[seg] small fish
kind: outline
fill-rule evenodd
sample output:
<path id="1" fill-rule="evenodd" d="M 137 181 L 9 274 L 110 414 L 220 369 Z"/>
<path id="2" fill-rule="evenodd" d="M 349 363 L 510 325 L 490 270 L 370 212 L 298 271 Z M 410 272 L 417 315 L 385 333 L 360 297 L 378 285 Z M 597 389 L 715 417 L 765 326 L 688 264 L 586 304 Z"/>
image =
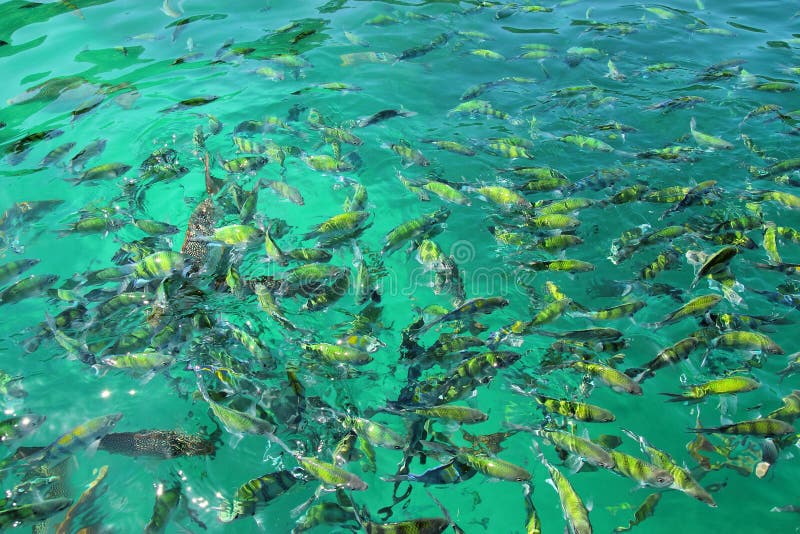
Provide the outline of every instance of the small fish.
<path id="1" fill-rule="evenodd" d="M 613 531 L 616 532 L 625 532 L 630 530 L 635 526 L 639 524 L 649 517 L 653 515 L 656 506 L 660 501 L 663 493 L 654 493 L 649 495 L 637 509 L 634 513 L 634 519 L 630 520 L 627 526 L 623 526 L 615 527 Z"/>
<path id="2" fill-rule="evenodd" d="M 670 397 L 669 401 L 674 402 L 686 401 L 693 402 L 698 402 L 710 395 L 717 395 L 736 394 L 744 392 L 752 391 L 760 387 L 760 382 L 745 376 L 730 376 L 722 378 L 711 380 L 702 384 L 691 386 L 687 386 L 683 394 L 661 393 Z"/>
<path id="3" fill-rule="evenodd" d="M 156 497 L 152 513 L 150 519 L 144 528 L 144 534 L 158 534 L 164 532 L 171 518 L 178 508 L 183 496 L 181 482 L 177 480 L 167 488 L 163 482 L 159 482 L 156 487 Z"/>
<path id="4" fill-rule="evenodd" d="M 198 372 L 197 379 L 198 389 L 203 397 L 209 405 L 213 413 L 219 420 L 228 432 L 236 436 L 240 436 L 244 434 L 262 435 L 267 436 L 270 440 L 274 437 L 273 433 L 276 429 L 276 425 L 274 421 L 269 421 L 244 412 L 239 411 L 218 403 L 211 399 Z"/>
<path id="5" fill-rule="evenodd" d="M 573 144 L 581 148 L 587 148 L 603 152 L 613 152 L 614 148 L 610 145 L 598 139 L 586 136 L 575 134 L 571 134 L 560 137 L 559 140 L 568 143 Z"/>
<path id="6" fill-rule="evenodd" d="M 634 395 L 642 395 L 642 390 L 640 385 L 625 374 L 616 369 L 603 364 L 578 360 L 570 364 L 571 367 L 595 377 L 609 387 L 615 391 L 628 393 Z"/>
<path id="7" fill-rule="evenodd" d="M 343 426 L 354 430 L 358 436 L 370 442 L 372 446 L 398 450 L 403 449 L 407 445 L 408 439 L 400 435 L 388 427 L 382 424 L 362 418 L 348 415 L 343 420 Z"/>
<path id="8" fill-rule="evenodd" d="M 261 156 L 245 156 L 228 160 L 220 159 L 220 164 L 228 173 L 254 173 L 268 163 L 268 158 Z"/>
<path id="9" fill-rule="evenodd" d="M 662 488 L 667 487 L 673 484 L 674 480 L 672 476 L 668 471 L 629 455 L 616 450 L 611 450 L 610 452 L 615 462 L 612 470 L 621 475 L 636 481 L 641 486 L 650 486 L 658 488 Z"/>
<path id="10" fill-rule="evenodd" d="M 41 260 L 32 258 L 30 259 L 25 259 L 8 262 L 0 265 L 0 285 L 4 284 L 8 281 L 19 275 L 38 264 Z"/>
<path id="11" fill-rule="evenodd" d="M 152 236 L 167 235 L 171 235 L 176 233 L 180 230 L 175 226 L 165 222 L 162 222 L 149 219 L 135 219 L 133 221 L 135 226 L 144 232 Z"/>
<path id="12" fill-rule="evenodd" d="M 723 425 L 718 427 L 700 428 L 689 428 L 688 431 L 698 433 L 716 433 L 738 435 L 748 435 L 766 437 L 774 437 L 794 433 L 795 431 L 793 425 L 781 420 L 764 418 Z"/>
<path id="13" fill-rule="evenodd" d="M 509 208 L 513 207 L 526 208 L 532 207 L 531 202 L 512 190 L 502 186 L 493 186 L 489 185 L 476 188 L 475 192 L 479 194 L 487 200 L 493 203 Z"/>
<path id="14" fill-rule="evenodd" d="M 301 346 L 304 350 L 318 354 L 325 360 L 331 363 L 348 363 L 354 365 L 363 365 L 370 362 L 374 359 L 368 352 L 344 345 L 340 345 L 325 343 L 319 343 L 315 344 L 302 344 Z"/>
<path id="15" fill-rule="evenodd" d="M 588 511 L 582 500 L 566 477 L 556 468 L 549 463 L 535 443 L 540 461 L 548 471 L 551 477 L 549 481 L 556 491 L 559 497 L 563 514 L 568 524 L 568 530 L 574 534 L 592 534 L 592 527 L 588 515 Z"/>
<path id="16" fill-rule="evenodd" d="M 73 171 L 78 171 L 82 169 L 85 162 L 101 154 L 105 149 L 107 142 L 105 139 L 97 139 L 87 145 L 72 158 L 71 159 L 68 166 Z"/>
<path id="17" fill-rule="evenodd" d="M 409 165 L 414 164 L 425 167 L 430 165 L 429 160 L 419 150 L 415 149 L 405 142 L 401 142 L 399 143 L 392 143 L 388 144 L 388 148 L 389 148 L 401 157 L 405 165 Z"/>
<path id="18" fill-rule="evenodd" d="M 58 275 L 31 275 L 21 279 L 4 290 L 0 294 L 0 305 L 15 303 L 21 300 L 41 294 L 58 280 Z"/>
<path id="19" fill-rule="evenodd" d="M 562 415 L 569 418 L 587 422 L 611 422 L 616 419 L 613 413 L 605 409 L 595 405 L 574 401 L 553 398 L 536 394 L 534 397 L 538 404 L 542 406 L 547 412 Z"/>
<path id="20" fill-rule="evenodd" d="M 305 202 L 302 194 L 300 190 L 282 181 L 266 180 L 262 180 L 263 183 L 281 197 L 286 199 L 297 205 L 303 206 Z"/>
<path id="21" fill-rule="evenodd" d="M 724 350 L 737 350 L 762 351 L 768 354 L 784 354 L 784 350 L 771 339 L 767 336 L 758 332 L 744 331 L 737 331 L 735 330 L 724 333 L 713 339 L 711 344 L 714 348 L 718 348 Z"/>
<path id="22" fill-rule="evenodd" d="M 384 246 L 381 251 L 382 254 L 388 255 L 402 247 L 407 241 L 425 236 L 430 237 L 442 230 L 441 226 L 447 219 L 450 215 L 450 210 L 443 208 L 422 216 L 405 222 L 396 227 L 387 234 L 384 239 Z"/>
<path id="23" fill-rule="evenodd" d="M 715 294 L 709 294 L 696 297 L 691 300 L 679 308 L 668 314 L 660 321 L 653 325 L 654 328 L 660 328 L 666 325 L 677 322 L 688 317 L 699 316 L 704 314 L 719 303 L 723 297 Z"/>
<path id="24" fill-rule="evenodd" d="M 440 419 L 457 422 L 463 424 L 473 424 L 483 422 L 488 419 L 488 415 L 482 411 L 464 406 L 448 405 L 442 405 L 428 408 L 416 408 L 409 411 L 428 418 Z"/>
<path id="25" fill-rule="evenodd" d="M 39 165 L 43 167 L 52 165 L 56 163 L 62 159 L 75 146 L 76 142 L 67 142 L 57 147 L 46 154 Z"/>
<path id="26" fill-rule="evenodd" d="M 478 472 L 473 468 L 455 458 L 448 463 L 431 468 L 420 474 L 407 473 L 383 478 L 383 480 L 392 482 L 403 481 L 419 482 L 426 485 L 433 484 L 439 485 L 450 484 L 454 484 L 468 480 Z"/>
<path id="27" fill-rule="evenodd" d="M 455 457 L 459 462 L 468 466 L 478 472 L 490 477 L 508 481 L 521 482 L 532 480 L 532 475 L 525 469 L 513 463 L 494 457 L 478 455 L 462 450 L 457 453 Z"/>
<path id="28" fill-rule="evenodd" d="M 117 422 L 124 416 L 120 413 L 116 413 L 91 419 L 72 429 L 38 452 L 24 458 L 23 463 L 29 465 L 36 465 L 45 464 L 49 466 L 54 466 L 64 459 L 73 455 L 83 448 L 99 445 L 99 441 L 114 428 Z"/>
<path id="29" fill-rule="evenodd" d="M 734 145 L 718 137 L 712 136 L 696 130 L 696 122 L 694 117 L 692 117 L 690 123 L 690 132 L 692 136 L 699 145 L 715 149 L 732 149 Z"/>
<path id="30" fill-rule="evenodd" d="M 639 436 L 628 430 L 622 429 L 627 435 L 639 443 L 642 452 L 646 454 L 655 465 L 669 472 L 673 479 L 672 487 L 681 491 L 692 497 L 713 507 L 717 506 L 713 498 L 695 479 L 689 470 L 678 465 L 670 455 L 654 447 L 643 437 Z"/>
<path id="31" fill-rule="evenodd" d="M 205 105 L 215 101 L 220 97 L 212 95 L 207 95 L 205 96 L 199 96 L 183 100 L 172 106 L 160 110 L 161 113 L 170 113 L 181 110 Z"/>
<path id="32" fill-rule="evenodd" d="M 590 440 L 562 430 L 542 428 L 533 430 L 533 433 L 551 443 L 558 449 L 569 452 L 579 457 L 593 465 L 610 469 L 614 464 L 614 459 L 606 449 Z"/>
<path id="33" fill-rule="evenodd" d="M 647 378 L 654 376 L 655 371 L 688 358 L 689 354 L 697 348 L 700 342 L 697 338 L 690 336 L 679 341 L 669 347 L 662 350 L 649 362 L 645 365 L 643 369 L 637 368 L 632 368 L 625 371 L 626 375 L 633 377 L 634 381 L 641 383 Z"/>
<path id="34" fill-rule="evenodd" d="M 26 522 L 42 521 L 68 508 L 72 503 L 72 499 L 66 498 L 55 498 L 34 503 L 15 506 L 0 511 L 0 528 L 14 527 Z"/>
<path id="35" fill-rule="evenodd" d="M 368 489 L 368 484 L 358 476 L 353 474 L 330 463 L 322 461 L 313 457 L 302 457 L 295 453 L 295 458 L 302 469 L 311 476 L 315 478 L 327 486 L 338 488 L 346 488 L 355 491 L 362 491 Z"/>
<path id="36" fill-rule="evenodd" d="M 108 466 L 104 465 L 97 470 L 97 475 L 89 484 L 72 507 L 66 512 L 65 517 L 55 528 L 55 534 L 65 534 L 73 531 L 77 518 L 90 512 L 96 505 L 96 500 L 108 490 L 105 480 L 108 470 Z"/>
<path id="37" fill-rule="evenodd" d="M 298 482 L 298 476 L 291 471 L 282 470 L 273 473 L 269 473 L 250 480 L 239 487 L 236 492 L 231 503 L 226 500 L 223 501 L 217 516 L 222 523 L 228 523 L 241 518 L 255 515 L 259 506 L 263 505 L 284 494 Z"/>
<path id="38" fill-rule="evenodd" d="M 13 417 L 0 421 L 0 442 L 7 444 L 12 441 L 18 440 L 24 438 L 37 430 L 45 420 L 46 416 L 30 413 L 27 414 Z"/>

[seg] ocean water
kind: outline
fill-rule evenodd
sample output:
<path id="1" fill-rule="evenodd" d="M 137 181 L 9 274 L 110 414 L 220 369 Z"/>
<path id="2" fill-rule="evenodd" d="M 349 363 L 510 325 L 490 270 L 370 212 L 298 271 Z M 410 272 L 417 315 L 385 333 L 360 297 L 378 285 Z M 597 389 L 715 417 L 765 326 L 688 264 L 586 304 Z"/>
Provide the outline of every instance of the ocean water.
<path id="1" fill-rule="evenodd" d="M 648 494 L 662 494 L 652 516 L 632 528 L 642 532 L 793 532 L 800 524 L 797 513 L 773 509 L 798 505 L 795 431 L 774 439 L 778 455 L 762 458 L 765 436 L 707 434 L 704 466 L 687 447 L 697 436 L 687 430 L 755 419 L 774 412 L 800 383 L 799 375 L 784 371 L 796 359 L 798 217 L 798 157 L 800 10 L 794 3 L 686 0 L 662 4 L 574 1 L 547 4 L 465 1 L 141 2 L 78 0 L 71 2 L 6 2 L 0 5 L 0 151 L 0 262 L 39 261 L 2 279 L 0 370 L 15 378 L 1 397 L 6 418 L 32 413 L 47 416 L 40 428 L 4 445 L 9 459 L 17 447 L 47 447 L 69 458 L 61 480 L 15 497 L 18 505 L 62 496 L 76 501 L 104 465 L 108 473 L 63 531 L 135 532 L 151 521 L 158 488 L 181 487 L 181 503 L 167 515 L 166 532 L 291 532 L 305 512 L 304 504 L 353 500 L 361 521 L 389 522 L 448 516 L 465 532 L 526 532 L 524 484 L 479 473 L 456 484 L 391 483 L 405 457 L 414 475 L 468 453 L 470 435 L 510 432 L 499 451 L 473 448 L 526 469 L 542 532 L 563 532 L 567 523 L 534 441 L 587 505 L 595 532 L 626 526 Z M 552 444 L 514 426 L 566 429 L 582 437 L 616 436 L 622 452 L 648 459 L 623 428 L 644 437 L 708 487 L 716 508 L 673 488 L 655 488 L 559 454 Z M 266 435 L 222 425 L 197 384 L 210 390 L 212 401 L 252 415 L 273 412 L 274 435 L 299 454 L 329 462 L 351 414 L 388 426 L 403 437 L 403 450 L 376 446 L 374 463 L 359 457 L 341 466 L 368 484 L 364 491 L 317 491 L 321 484 Z M 137 432 L 147 428 L 211 435 L 216 454 L 164 459 L 110 453 L 96 442 L 109 432 Z M 694 352 L 641 381 L 642 395 L 619 393 L 569 365 L 582 357 L 635 375 L 663 350 L 691 335 L 699 341 Z M 142 253 L 185 250 L 186 239 L 209 250 L 151 277 L 120 249 L 148 236 L 133 223 L 146 218 L 175 226 Z M 457 404 L 483 410 L 489 419 L 471 426 L 438 420 L 425 425 L 412 410 L 442 404 L 438 391 L 416 403 L 407 393 L 428 379 L 462 388 Z M 298 295 L 289 277 L 300 261 L 278 259 L 264 248 L 265 229 L 284 253 L 306 246 L 327 251 L 338 272 Z M 248 480 L 283 469 L 294 470 L 298 483 L 241 518 L 224 517 L 237 489 Z M 668 402 L 663 394 L 734 373 L 759 381 L 756 391 L 708 397 L 698 403 Z M 380 341 L 364 365 L 325 361 L 308 345 L 337 342 L 349 333 Z M 544 412 L 534 394 L 597 405 L 614 413 L 613 422 L 583 422 Z M 136 371 L 114 368 L 107 358 L 128 353 L 118 342 L 137 329 L 150 328 L 131 352 L 154 351 L 169 358 L 161 367 Z M 355 234 L 333 231 L 334 244 L 308 235 L 325 220 L 347 211 L 358 191 L 367 193 Z M 573 302 L 557 318 L 491 344 L 494 334 L 553 305 L 550 283 Z M 260 169 L 234 173 L 226 162 L 244 156 L 234 137 L 281 149 Z M 116 426 L 66 447 L 55 440 L 96 417 L 122 413 Z M 477 337 L 483 345 L 433 361 L 421 353 L 449 335 Z M 554 350 L 556 340 L 599 327 L 619 330 L 612 341 Z M 519 360 L 454 377 L 461 360 L 511 350 Z M 387 235 L 404 223 L 444 209 L 448 216 L 387 248 Z M 741 346 L 724 351 L 726 329 L 766 335 L 781 351 Z M 525 190 L 524 166 L 555 169 L 565 180 L 546 190 Z M 2 487 L 9 490 L 42 468 L 42 462 L 7 460 Z M 702 294 L 721 297 L 712 309 L 670 323 L 663 317 Z M 244 223 L 255 235 L 249 243 L 228 247 L 212 229 Z M 16 301 L 8 288 L 32 274 L 58 278 Z M 215 208 L 210 227 L 186 233 L 194 209 L 209 197 Z M 263 281 L 281 311 L 270 316 L 257 302 L 252 281 Z M 645 305 L 634 314 L 608 320 L 590 313 L 635 301 Z M 583 273 L 536 269 L 561 258 L 591 263 Z M 86 310 L 72 325 L 47 327 L 46 319 L 78 305 Z M 143 299 L 106 314 L 99 307 L 120 293 L 136 293 Z M 537 217 L 580 199 L 563 213 L 574 219 L 549 228 Z M 639 272 L 667 250 L 674 261 L 650 280 Z M 735 244 L 724 243 L 726 221 L 751 220 Z M 316 532 L 346 532 L 360 528 L 352 512 L 344 523 L 316 526 Z M 356 294 L 358 265 L 372 275 L 365 301 Z M 723 313 L 760 317 L 731 327 L 712 320 Z M 208 195 L 203 160 L 206 154 L 220 190 Z M 416 247 L 427 238 L 439 247 L 427 265 Z M 96 140 L 105 148 L 85 162 L 72 159 Z M 36 527 L 55 531 L 68 514 L 61 510 Z M 254 354 L 235 339 L 236 330 L 260 340 Z M 306 302 L 328 288 L 340 289 L 328 305 Z M 304 202 L 291 202 L 270 183 L 296 188 Z M 90 273 L 116 266 L 118 277 L 103 283 Z M 708 258 L 728 245 L 732 256 L 709 267 Z M 402 335 L 421 316 L 428 330 Z M 674 225 L 672 238 L 643 237 Z M 319 154 L 339 169 L 313 168 Z M 299 397 L 286 370 L 293 371 L 305 392 Z M 155 170 L 145 162 L 155 151 L 163 156 Z M 444 183 L 459 202 L 436 195 Z M 42 160 L 67 142 L 60 160 Z M 546 245 L 549 238 L 571 240 L 573 246 Z M 88 217 L 99 217 L 100 226 L 85 230 Z M 461 152 L 445 149 L 441 141 L 459 143 Z M 498 309 L 477 306 L 492 296 Z M 252 211 L 241 207 L 254 190 Z"/>

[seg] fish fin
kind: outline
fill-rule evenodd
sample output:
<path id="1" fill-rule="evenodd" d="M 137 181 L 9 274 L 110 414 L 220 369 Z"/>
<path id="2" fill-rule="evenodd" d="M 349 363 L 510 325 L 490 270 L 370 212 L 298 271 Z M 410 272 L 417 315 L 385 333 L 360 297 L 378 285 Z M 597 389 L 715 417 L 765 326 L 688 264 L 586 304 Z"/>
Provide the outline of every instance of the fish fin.
<path id="1" fill-rule="evenodd" d="M 236 449 L 236 448 L 243 437 L 243 434 L 237 433 L 239 434 L 231 434 L 229 441 L 229 445 L 232 449 Z"/>
<path id="2" fill-rule="evenodd" d="M 579 456 L 574 454 L 569 454 L 565 463 L 572 475 L 580 471 L 584 464 L 584 460 Z"/>
<path id="3" fill-rule="evenodd" d="M 140 385 L 143 386 L 145 385 L 154 378 L 157 373 L 156 369 L 151 369 L 151 370 L 144 374 L 142 378 L 140 380 Z"/>
<path id="4" fill-rule="evenodd" d="M 94 456 L 98 449 L 101 441 L 101 439 L 96 439 L 87 447 L 86 452 L 86 453 L 90 458 Z"/>

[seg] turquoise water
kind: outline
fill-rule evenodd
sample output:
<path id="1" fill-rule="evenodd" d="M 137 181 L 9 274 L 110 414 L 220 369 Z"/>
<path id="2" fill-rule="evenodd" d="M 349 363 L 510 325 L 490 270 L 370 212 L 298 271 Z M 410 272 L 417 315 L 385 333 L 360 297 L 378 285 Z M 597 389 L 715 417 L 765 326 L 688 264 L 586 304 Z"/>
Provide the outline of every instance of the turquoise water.
<path id="1" fill-rule="evenodd" d="M 218 514 L 240 485 L 260 475 L 297 467 L 297 461 L 263 436 L 222 425 L 198 390 L 198 379 L 219 403 L 253 415 L 273 412 L 274 433 L 292 449 L 327 462 L 346 429 L 343 414 L 360 415 L 402 434 L 406 450 L 377 447 L 374 467 L 361 458 L 342 466 L 370 486 L 348 495 L 376 522 L 444 516 L 426 488 L 464 532 L 524 532 L 527 514 L 522 483 L 479 474 L 457 484 L 414 485 L 409 497 L 395 504 L 389 519 L 379 513 L 410 486 L 388 482 L 409 450 L 425 450 L 409 464 L 415 475 L 449 460 L 458 447 L 470 447 L 461 430 L 480 436 L 509 430 L 511 425 L 563 425 L 582 437 L 619 436 L 619 451 L 648 459 L 622 429 L 637 433 L 692 471 L 715 499 L 714 509 L 675 489 L 643 488 L 614 472 L 561 459 L 552 444 L 536 437 L 548 461 L 564 473 L 587 506 L 595 532 L 627 525 L 648 494 L 664 493 L 652 516 L 634 529 L 644 532 L 796 531 L 797 513 L 770 510 L 798 503 L 795 481 L 800 474 L 792 434 L 778 441 L 778 459 L 762 479 L 755 475 L 765 438 L 707 434 L 720 453 L 702 451 L 711 461 L 704 470 L 686 448 L 698 419 L 705 428 L 767 416 L 798 386 L 798 374 L 780 374 L 795 359 L 798 288 L 791 272 L 800 254 L 796 164 L 776 173 L 765 169 L 797 157 L 798 10 L 784 2 L 675 2 L 668 4 L 564 1 L 536 11 L 529 4 L 425 1 L 236 2 L 235 7 L 209 2 L 8 2 L 0 5 L 0 53 L 5 82 L 0 90 L 2 264 L 30 258 L 40 262 L 3 280 L 2 371 L 20 377 L 2 398 L 6 417 L 31 413 L 47 416 L 40 428 L 6 447 L 43 447 L 93 418 L 120 412 L 119 423 L 63 452 L 71 469 L 58 484 L 18 497 L 20 504 L 64 495 L 76 501 L 103 465 L 109 467 L 90 512 L 80 512 L 67 530 L 138 531 L 152 516 L 157 486 L 181 486 L 182 503 L 170 516 L 166 531 L 290 532 L 320 484 L 309 477 L 249 515 L 224 524 Z M 588 342 L 580 354 L 624 371 L 643 367 L 664 349 L 694 333 L 700 344 L 687 358 L 643 380 L 641 397 L 617 392 L 567 366 L 579 356 L 550 349 L 559 336 L 594 326 L 620 330 L 617 347 Z M 148 243 L 147 252 L 184 250 L 192 212 L 206 199 L 204 155 L 222 188 L 211 196 L 215 209 L 210 227 L 192 234 L 209 253 L 182 257 L 183 266 L 152 276 L 131 266 L 138 257 L 116 252 L 147 236 L 133 221 L 151 218 L 176 227 Z M 214 435 L 216 454 L 164 459 L 93 451 L 102 435 L 145 428 Z M 432 376 L 464 387 L 458 405 L 481 409 L 489 419 L 474 426 L 435 421 L 424 439 L 445 445 L 416 444 L 421 419 L 407 410 L 441 403 L 435 395 L 416 405 L 402 391 Z M 701 315 L 654 326 L 687 301 L 709 293 L 722 297 L 710 312 L 764 317 L 734 329 L 767 335 L 785 354 L 765 354 L 747 347 L 723 351 L 725 326 L 699 332 Z M 507 437 L 497 456 L 529 471 L 543 532 L 562 532 L 565 524 L 558 499 L 525 431 Z M 285 280 L 300 263 L 265 252 L 263 231 L 267 229 L 282 252 L 311 246 L 328 251 L 338 272 L 306 292 L 339 288 L 340 300 L 316 305 Z M 734 373 L 760 381 L 758 390 L 704 399 L 700 404 L 666 403 L 662 394 Z M 521 391 L 600 405 L 615 415 L 613 423 L 573 422 L 550 416 Z M 304 344 L 334 343 L 350 332 L 381 341 L 367 364 L 327 363 Z M 368 193 L 356 239 L 340 230 L 329 245 L 308 234 L 319 224 L 347 210 L 360 186 Z M 154 350 L 168 358 L 162 367 L 138 372 L 113 368 L 104 358 L 126 354 L 119 341 L 138 328 L 149 328 L 132 352 Z M 574 302 L 558 318 L 490 347 L 491 334 L 553 306 L 548 281 Z M 748 216 L 754 220 L 726 267 L 696 274 L 708 256 L 723 248 L 721 223 Z M 240 157 L 234 136 L 283 150 L 256 172 L 228 172 L 222 162 Z M 514 351 L 520 360 L 472 379 L 451 378 L 461 360 L 492 350 Z M 505 298 L 499 309 L 438 321 L 410 342 L 401 332 L 421 316 L 429 323 L 472 298 Z M 486 344 L 432 363 L 418 353 L 453 331 Z M 445 208 L 449 217 L 380 254 L 388 234 L 400 224 Z M 519 190 L 531 178 L 508 171 L 518 167 L 553 168 L 567 179 L 545 191 Z M 565 199 L 589 199 L 565 213 L 576 220 L 542 230 L 531 220 Z M 58 280 L 16 302 L 7 288 L 29 275 L 58 275 Z M 233 247 L 220 243 L 210 229 L 245 223 L 255 235 L 249 243 Z M 649 244 L 638 235 L 621 258 L 619 240 L 625 231 L 653 232 L 673 225 L 678 236 Z M 534 270 L 530 263 L 566 258 L 591 263 L 586 272 Z M 3 482 L 7 490 L 32 474 L 43 463 L 10 463 Z M 77 305 L 87 309 L 72 325 L 42 330 L 42 321 Z M 589 312 L 638 301 L 647 304 L 632 315 L 606 321 Z M 411 245 L 427 237 L 441 249 L 439 261 L 425 267 Z M 668 248 L 675 258 L 669 269 L 642 281 L 640 271 Z M 268 315 L 253 295 L 253 280 L 264 282 L 281 312 Z M 144 297 L 106 316 L 99 307 L 116 295 L 132 291 Z M 355 293 L 361 257 L 373 279 L 365 302 Z M 267 181 L 283 182 L 303 195 L 302 205 L 276 194 Z M 96 139 L 106 141 L 103 151 L 84 162 L 70 160 Z M 448 257 L 463 283 L 463 292 L 442 282 Z M 237 328 L 261 340 L 255 355 L 233 337 Z M 167 148 L 176 159 L 154 170 L 144 160 Z M 357 529 L 352 514 L 347 522 L 316 527 L 319 533 Z M 117 279 L 99 283 L 89 273 L 118 266 Z M 340 170 L 313 169 L 315 155 L 327 155 Z M 436 196 L 437 182 L 451 185 L 459 203 Z M 580 243 L 543 249 L 543 239 L 560 236 Z M 119 171 L 95 177 L 86 170 L 115 162 Z M 62 159 L 42 163 L 47 153 L 67 143 Z M 290 386 L 288 368 L 305 388 L 301 399 Z M 444 149 L 432 141 L 458 142 L 467 154 Z M 252 190 L 258 190 L 253 211 L 239 209 Z M 499 195 L 522 195 L 513 202 L 492 201 L 491 185 Z M 83 231 L 88 216 L 100 217 L 101 227 Z M 49 518 L 50 531 L 66 518 L 63 510 Z M 405 160 L 391 145 L 423 154 Z M 224 383 L 211 372 L 220 368 L 235 376 Z M 244 282 L 228 286 L 231 266 Z M 336 494 L 325 491 L 316 502 L 336 502 Z M 615 195 L 640 187 L 625 203 Z M 673 146 L 674 160 L 654 152 Z M 265 121 L 248 130 L 242 121 Z"/>

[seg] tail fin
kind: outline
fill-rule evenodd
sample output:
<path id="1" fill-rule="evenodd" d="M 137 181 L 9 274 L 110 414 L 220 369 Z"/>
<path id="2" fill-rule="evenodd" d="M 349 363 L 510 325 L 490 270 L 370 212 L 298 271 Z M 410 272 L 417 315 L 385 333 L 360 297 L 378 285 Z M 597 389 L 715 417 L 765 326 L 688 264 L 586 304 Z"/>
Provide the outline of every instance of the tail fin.
<path id="1" fill-rule="evenodd" d="M 697 402 L 698 399 L 691 398 L 686 396 L 682 394 L 677 394 L 663 392 L 659 394 L 670 397 L 666 402 L 680 402 L 684 401 L 691 402 Z"/>

